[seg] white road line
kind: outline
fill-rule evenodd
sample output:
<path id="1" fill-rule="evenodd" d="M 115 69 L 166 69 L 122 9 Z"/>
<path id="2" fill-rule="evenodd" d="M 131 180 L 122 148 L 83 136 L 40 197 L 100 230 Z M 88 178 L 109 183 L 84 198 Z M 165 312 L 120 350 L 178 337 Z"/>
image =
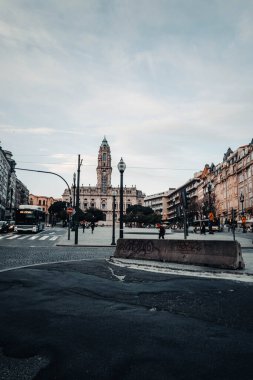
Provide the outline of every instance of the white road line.
<path id="1" fill-rule="evenodd" d="M 22 240 L 28 238 L 29 235 L 26 235 L 19 237 L 18 240 Z"/>
<path id="2" fill-rule="evenodd" d="M 36 235 L 31 237 L 27 240 L 33 240 L 37 239 L 40 235 Z"/>
<path id="3" fill-rule="evenodd" d="M 46 240 L 49 236 L 50 235 L 45 235 L 40 238 L 37 240 Z"/>
<path id="4" fill-rule="evenodd" d="M 5 238 L 8 240 L 14 239 L 18 238 L 18 235 L 14 235 L 10 237 Z"/>
<path id="5" fill-rule="evenodd" d="M 56 239 L 60 236 L 54 236 L 48 240 L 52 241 L 56 240 Z"/>
<path id="6" fill-rule="evenodd" d="M 7 238 L 13 236 L 13 234 L 9 233 L 7 234 L 5 236 L 5 234 L 1 236 L 0 235 L 0 239 Z"/>

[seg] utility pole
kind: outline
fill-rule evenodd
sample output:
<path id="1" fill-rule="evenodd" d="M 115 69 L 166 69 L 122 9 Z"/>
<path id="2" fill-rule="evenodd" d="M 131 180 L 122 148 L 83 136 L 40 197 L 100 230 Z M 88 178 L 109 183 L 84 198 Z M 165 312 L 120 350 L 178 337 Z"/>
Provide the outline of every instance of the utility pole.
<path id="1" fill-rule="evenodd" d="M 78 163 L 77 176 L 77 180 L 76 197 L 76 202 L 75 206 L 76 214 L 75 212 L 76 217 L 75 224 L 75 243 L 77 246 L 78 242 L 78 237 L 79 219 L 79 205 L 80 187 L 80 168 L 82 164 L 82 160 L 80 160 L 80 153 L 78 156 Z"/>

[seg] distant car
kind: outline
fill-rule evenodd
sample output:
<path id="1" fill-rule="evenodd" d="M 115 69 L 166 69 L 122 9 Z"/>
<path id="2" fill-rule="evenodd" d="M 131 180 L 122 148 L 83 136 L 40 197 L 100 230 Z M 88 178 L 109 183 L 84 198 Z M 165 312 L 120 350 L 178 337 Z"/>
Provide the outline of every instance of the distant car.
<path id="1" fill-rule="evenodd" d="M 8 223 L 5 221 L 0 221 L 0 233 L 3 233 L 8 232 Z"/>
<path id="2" fill-rule="evenodd" d="M 12 220 L 8 222 L 8 232 L 14 232 L 15 223 L 16 222 Z"/>

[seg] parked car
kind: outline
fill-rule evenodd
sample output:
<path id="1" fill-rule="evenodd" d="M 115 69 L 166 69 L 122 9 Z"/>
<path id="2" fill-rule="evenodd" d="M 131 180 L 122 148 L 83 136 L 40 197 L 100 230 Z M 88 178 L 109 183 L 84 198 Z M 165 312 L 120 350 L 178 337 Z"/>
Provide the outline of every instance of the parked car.
<path id="1" fill-rule="evenodd" d="M 8 232 L 8 223 L 5 221 L 0 221 L 0 233 L 3 233 Z"/>

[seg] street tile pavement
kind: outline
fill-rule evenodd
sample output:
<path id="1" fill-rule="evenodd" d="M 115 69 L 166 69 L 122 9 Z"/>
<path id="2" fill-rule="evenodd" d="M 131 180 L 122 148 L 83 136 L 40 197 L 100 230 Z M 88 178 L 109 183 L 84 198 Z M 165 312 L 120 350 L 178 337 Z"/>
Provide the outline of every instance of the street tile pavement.
<path id="1" fill-rule="evenodd" d="M 112 227 L 96 227 L 93 233 L 92 233 L 91 229 L 86 229 L 84 233 L 80 227 L 78 233 L 78 245 L 91 246 L 107 246 L 111 245 L 112 241 Z M 145 229 L 141 228 L 124 228 L 124 238 L 129 238 L 148 239 L 146 238 L 154 239 L 158 238 L 158 230 L 154 228 Z M 187 237 L 188 240 L 221 240 L 230 241 L 234 239 L 232 233 L 222 232 L 216 232 L 213 234 L 206 233 L 206 235 L 202 235 L 198 233 L 193 233 L 191 231 Z M 253 248 L 253 232 L 248 232 L 246 237 L 242 236 L 242 233 L 235 233 L 235 239 L 241 244 L 242 248 Z M 75 232 L 70 230 L 70 238 L 68 241 L 68 234 L 66 229 L 66 233 L 58 240 L 57 245 L 69 245 L 67 246 L 75 245 Z M 178 232 L 167 230 L 166 231 L 165 239 L 184 239 L 184 235 L 182 231 Z M 119 237 L 119 229 L 117 226 L 115 233 L 115 243 Z"/>

